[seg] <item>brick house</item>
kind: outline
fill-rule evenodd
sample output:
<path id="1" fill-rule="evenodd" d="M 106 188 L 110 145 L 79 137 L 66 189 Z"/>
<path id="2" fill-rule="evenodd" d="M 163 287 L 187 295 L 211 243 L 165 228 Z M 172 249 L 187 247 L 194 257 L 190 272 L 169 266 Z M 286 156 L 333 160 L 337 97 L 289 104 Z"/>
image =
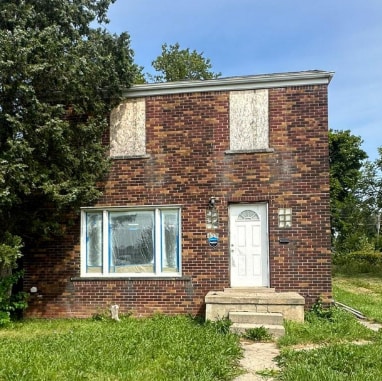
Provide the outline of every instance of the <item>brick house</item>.
<path id="1" fill-rule="evenodd" d="M 109 145 L 113 165 L 104 186 L 104 196 L 94 205 L 85 205 L 78 213 L 77 224 L 69 227 L 63 241 L 37 249 L 25 259 L 25 290 L 34 288 L 26 315 L 38 317 L 86 317 L 118 303 L 121 311 L 143 316 L 156 312 L 205 314 L 207 293 L 228 288 L 273 288 L 277 292 L 296 292 L 303 296 L 306 309 L 320 297 L 331 298 L 328 133 L 328 109 L 327 88 L 333 74 L 325 71 L 300 72 L 227 78 L 211 80 L 137 85 L 125 92 L 124 100 L 110 115 L 110 128 L 105 140 Z"/>

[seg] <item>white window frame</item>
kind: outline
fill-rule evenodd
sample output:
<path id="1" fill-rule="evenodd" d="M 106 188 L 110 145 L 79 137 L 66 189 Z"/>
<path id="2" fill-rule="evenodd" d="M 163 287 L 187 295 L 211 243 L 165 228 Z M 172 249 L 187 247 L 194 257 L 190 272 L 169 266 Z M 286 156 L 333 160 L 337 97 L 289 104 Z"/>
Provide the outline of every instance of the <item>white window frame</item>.
<path id="1" fill-rule="evenodd" d="M 156 277 L 180 277 L 182 267 L 181 224 L 181 209 L 179 205 L 173 206 L 160 206 L 138 207 L 116 207 L 94 208 L 81 208 L 81 262 L 80 267 L 81 277 L 94 278 L 107 278 L 111 277 L 118 278 L 145 277 L 149 278 Z M 109 242 L 109 213 L 114 212 L 135 212 L 140 212 L 149 211 L 154 212 L 154 272 L 109 272 L 110 263 Z M 178 233 L 177 272 L 162 271 L 163 235 L 163 227 L 161 221 L 161 211 L 177 211 L 178 215 Z M 94 212 L 102 213 L 102 267 L 102 272 L 87 272 L 87 228 L 86 219 L 87 213 Z"/>

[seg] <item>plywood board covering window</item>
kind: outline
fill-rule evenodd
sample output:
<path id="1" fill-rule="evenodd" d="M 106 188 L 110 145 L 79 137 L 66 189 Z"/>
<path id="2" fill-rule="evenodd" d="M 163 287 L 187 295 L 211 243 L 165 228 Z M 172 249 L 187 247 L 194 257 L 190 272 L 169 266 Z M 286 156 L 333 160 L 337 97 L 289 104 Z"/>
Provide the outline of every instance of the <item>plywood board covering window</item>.
<path id="1" fill-rule="evenodd" d="M 110 117 L 110 153 L 112 157 L 138 156 L 146 154 L 145 111 L 145 98 L 138 98 L 140 99 L 126 100 L 112 110 Z"/>
<path id="2" fill-rule="evenodd" d="M 237 151 L 242 151 L 263 149 L 267 149 L 269 145 L 268 108 L 268 90 L 256 90 L 234 91 L 230 92 L 230 150 Z"/>

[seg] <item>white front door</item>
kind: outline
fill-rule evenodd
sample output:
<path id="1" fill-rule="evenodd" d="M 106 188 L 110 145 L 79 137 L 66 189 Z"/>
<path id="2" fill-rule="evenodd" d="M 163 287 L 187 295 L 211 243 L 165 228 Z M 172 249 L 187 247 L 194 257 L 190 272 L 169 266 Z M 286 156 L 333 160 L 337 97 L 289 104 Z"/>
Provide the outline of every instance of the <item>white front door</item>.
<path id="1" fill-rule="evenodd" d="M 255 204 L 238 204 L 230 206 L 230 228 L 231 280 L 231 287 L 251 287 L 262 286 L 269 287 L 268 231 L 267 226 L 267 203 L 257 203 Z"/>

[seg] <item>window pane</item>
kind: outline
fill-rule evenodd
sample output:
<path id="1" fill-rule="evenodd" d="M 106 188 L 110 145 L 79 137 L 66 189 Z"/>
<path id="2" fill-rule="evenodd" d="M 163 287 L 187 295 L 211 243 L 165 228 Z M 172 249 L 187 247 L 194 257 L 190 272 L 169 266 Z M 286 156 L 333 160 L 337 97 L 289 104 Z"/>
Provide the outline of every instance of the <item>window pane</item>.
<path id="1" fill-rule="evenodd" d="M 150 211 L 132 212 L 111 212 L 109 223 L 110 239 L 109 243 L 110 263 L 110 267 L 109 271 L 112 273 L 123 273 L 130 272 L 134 273 L 149 272 L 154 272 L 154 212 Z"/>
<path id="2" fill-rule="evenodd" d="M 96 212 L 94 213 L 87 213 L 86 216 L 86 272 L 96 272 L 98 273 L 102 272 L 102 248 L 103 244 L 102 235 L 102 212 Z"/>
<path id="3" fill-rule="evenodd" d="M 178 243 L 179 241 L 179 225 L 178 212 L 173 210 L 166 211 L 162 211 L 162 271 L 167 272 L 179 272 L 179 257 L 178 259 L 179 247 Z"/>
<path id="4" fill-rule="evenodd" d="M 292 226 L 292 209 L 290 208 L 280 208 L 278 212 L 279 218 L 279 227 L 282 228 L 288 228 Z"/>

